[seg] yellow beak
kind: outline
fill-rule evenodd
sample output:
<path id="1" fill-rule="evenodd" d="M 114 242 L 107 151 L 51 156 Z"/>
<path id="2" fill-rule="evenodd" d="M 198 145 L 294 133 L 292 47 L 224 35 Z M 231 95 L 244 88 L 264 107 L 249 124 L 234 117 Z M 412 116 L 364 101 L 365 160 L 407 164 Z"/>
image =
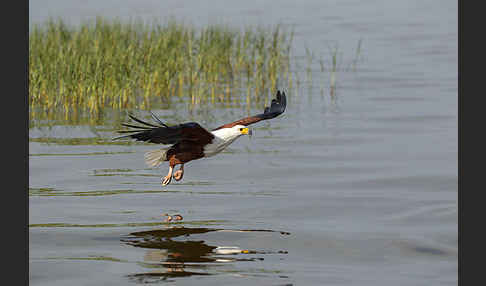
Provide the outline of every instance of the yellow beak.
<path id="1" fill-rule="evenodd" d="M 246 135 L 252 135 L 252 131 L 248 128 L 244 128 L 241 130 L 241 134 Z"/>

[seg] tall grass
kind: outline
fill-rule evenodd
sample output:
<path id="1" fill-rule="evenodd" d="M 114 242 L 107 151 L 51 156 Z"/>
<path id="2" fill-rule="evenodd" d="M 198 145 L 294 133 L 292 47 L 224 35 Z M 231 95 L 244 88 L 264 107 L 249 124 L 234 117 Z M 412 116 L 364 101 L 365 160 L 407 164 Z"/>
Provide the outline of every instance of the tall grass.
<path id="1" fill-rule="evenodd" d="M 212 25 L 198 29 L 192 26 L 172 20 L 164 24 L 149 24 L 138 21 L 128 23 L 98 18 L 94 21 L 71 27 L 60 20 L 52 20 L 32 27 L 29 36 L 29 103 L 32 117 L 36 112 L 56 116 L 61 114 L 67 118 L 83 112 L 98 116 L 104 108 L 121 109 L 150 109 L 154 103 L 176 97 L 188 96 L 192 105 L 201 102 L 230 102 L 240 89 L 247 88 L 247 100 L 258 100 L 276 89 L 278 84 L 286 85 L 292 79 L 289 70 L 292 35 L 278 26 L 268 29 L 249 27 L 242 30 L 235 30 L 223 25 Z"/>

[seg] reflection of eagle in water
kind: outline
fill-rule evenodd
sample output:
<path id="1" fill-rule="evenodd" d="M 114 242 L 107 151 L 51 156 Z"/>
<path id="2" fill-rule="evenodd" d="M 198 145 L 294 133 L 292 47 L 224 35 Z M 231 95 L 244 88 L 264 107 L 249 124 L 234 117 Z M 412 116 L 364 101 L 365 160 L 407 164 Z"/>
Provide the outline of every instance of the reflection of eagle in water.
<path id="1" fill-rule="evenodd" d="M 205 129 L 195 122 L 190 122 L 172 126 L 168 126 L 161 121 L 156 116 L 152 114 L 153 118 L 157 121 L 157 125 L 145 122 L 130 115 L 130 118 L 144 126 L 125 124 L 121 125 L 132 128 L 131 130 L 117 131 L 120 133 L 128 133 L 130 134 L 115 138 L 131 138 L 141 141 L 162 144 L 173 144 L 169 147 L 150 151 L 145 154 L 145 160 L 148 165 L 154 167 L 165 161 L 169 161 L 169 170 L 168 175 L 162 178 L 162 185 L 168 185 L 171 181 L 172 177 L 178 181 L 182 179 L 184 170 L 184 164 L 192 160 L 213 156 L 217 154 L 223 150 L 239 137 L 242 135 L 251 135 L 251 131 L 247 126 L 254 123 L 276 117 L 284 112 L 286 107 L 286 98 L 285 93 L 277 91 L 276 99 L 273 99 L 270 107 L 265 108 L 264 113 L 241 119 L 231 123 L 225 124 L 210 131 Z M 180 169 L 173 174 L 173 168 L 180 164 Z"/>

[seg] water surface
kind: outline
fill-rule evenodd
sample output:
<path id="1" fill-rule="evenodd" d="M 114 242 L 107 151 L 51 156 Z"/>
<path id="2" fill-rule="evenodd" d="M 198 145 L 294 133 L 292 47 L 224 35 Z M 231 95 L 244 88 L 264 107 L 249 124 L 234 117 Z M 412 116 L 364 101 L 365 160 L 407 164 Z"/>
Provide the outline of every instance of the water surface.
<path id="1" fill-rule="evenodd" d="M 228 3 L 224 1 L 118 1 L 88 2 L 30 0 L 30 23 L 42 22 L 50 16 L 63 18 L 74 25 L 97 15 L 122 18 L 165 19 L 170 16 L 201 26 L 217 22 L 239 27 L 249 24 L 273 25 L 279 23 L 295 29 L 294 54 L 302 84 L 287 91 L 289 99 L 286 113 L 276 119 L 256 124 L 253 138 L 242 137 L 219 156 L 189 163 L 183 180 L 162 188 L 159 178 L 167 172 L 166 167 L 152 169 L 144 166 L 143 153 L 155 147 L 148 144 L 108 144 L 118 128 L 110 119 L 101 126 L 73 126 L 58 124 L 48 127 L 32 127 L 29 131 L 29 275 L 31 285 L 128 285 L 141 282 L 170 283 L 174 281 L 179 285 L 456 285 L 458 280 L 457 209 L 457 3 L 452 1 L 301 1 L 298 6 L 292 1 L 251 1 Z M 192 112 L 184 102 L 177 102 L 168 109 L 160 108 L 152 110 L 171 124 L 194 119 L 210 128 L 247 115 L 247 109 L 199 106 Z M 312 82 L 306 82 L 306 47 L 330 64 L 330 49 L 337 46 L 340 53 L 340 65 L 337 74 L 335 96 L 330 98 L 330 72 L 321 73 L 317 59 L 312 66 Z M 163 223 L 163 213 L 180 213 L 184 218 L 182 223 Z M 350 67 L 360 38 L 362 42 L 362 53 L 355 72 Z M 233 247 L 243 251 L 237 254 L 220 254 L 221 247 Z M 249 113 L 261 112 L 255 105 Z"/>

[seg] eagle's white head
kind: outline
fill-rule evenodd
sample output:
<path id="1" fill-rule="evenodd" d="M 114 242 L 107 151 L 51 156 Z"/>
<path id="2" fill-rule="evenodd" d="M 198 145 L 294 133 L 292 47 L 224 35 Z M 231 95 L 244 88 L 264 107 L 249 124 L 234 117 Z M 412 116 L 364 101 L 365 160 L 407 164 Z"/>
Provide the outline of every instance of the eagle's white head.
<path id="1" fill-rule="evenodd" d="M 227 128 L 223 128 L 212 131 L 212 133 L 215 137 L 212 142 L 204 147 L 204 152 L 206 157 L 212 156 L 220 152 L 242 135 L 250 135 L 251 137 L 252 132 L 249 128 L 243 125 L 237 125 Z"/>
<path id="2" fill-rule="evenodd" d="M 231 128 L 230 128 L 235 135 L 238 135 L 238 137 L 242 135 L 252 135 L 252 130 L 249 128 L 243 125 L 236 125 Z"/>
<path id="3" fill-rule="evenodd" d="M 235 125 L 235 126 L 228 128 L 223 128 L 213 131 L 213 134 L 223 140 L 227 142 L 231 142 L 233 141 L 242 135 L 252 135 L 252 130 L 247 127 L 243 125 Z"/>

